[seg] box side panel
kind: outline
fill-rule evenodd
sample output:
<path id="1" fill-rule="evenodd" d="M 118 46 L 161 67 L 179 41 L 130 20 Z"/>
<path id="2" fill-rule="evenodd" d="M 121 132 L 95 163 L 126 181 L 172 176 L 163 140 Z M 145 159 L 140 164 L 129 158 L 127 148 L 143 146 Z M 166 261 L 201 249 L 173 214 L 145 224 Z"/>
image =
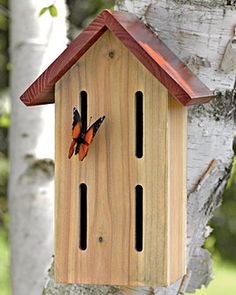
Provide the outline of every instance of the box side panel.
<path id="1" fill-rule="evenodd" d="M 74 105 L 73 99 L 77 94 L 75 84 L 74 77 L 69 74 L 65 76 L 56 84 L 55 91 L 55 95 L 56 99 L 55 104 L 55 136 L 56 134 L 55 143 L 56 147 L 55 154 L 55 277 L 57 281 L 64 282 L 69 282 L 71 279 L 69 274 L 77 272 L 76 265 L 72 265 L 68 262 L 75 258 L 75 253 L 77 253 L 78 237 L 77 231 L 78 229 L 78 210 L 74 210 L 78 207 L 78 186 L 77 179 L 78 169 L 76 161 L 68 161 L 68 150 L 71 140 L 71 128 L 72 124 L 71 119 L 71 111 Z"/>
<path id="2" fill-rule="evenodd" d="M 169 108 L 168 131 L 169 143 L 168 147 L 169 161 L 169 174 L 168 178 L 169 180 L 169 255 L 168 268 L 169 282 L 173 283 L 186 273 L 185 257 L 186 253 L 186 197 L 186 149 L 187 113 L 187 109 L 178 102 L 169 94 Z"/>
<path id="3" fill-rule="evenodd" d="M 140 285 L 167 285 L 167 220 L 168 216 L 167 189 L 168 184 L 167 179 L 167 128 L 168 106 L 168 92 L 120 42 L 117 38 L 108 31 L 99 39 L 57 84 L 56 89 L 56 245 L 55 253 L 56 257 L 56 279 L 61 282 L 97 284 Z M 98 117 L 105 115 L 106 117 L 89 149 L 87 157 L 81 163 L 75 155 L 69 160 L 67 156 L 71 138 L 72 110 L 74 106 L 80 109 L 80 91 L 86 91 L 88 99 L 88 121 L 94 122 Z M 135 94 L 138 90 L 143 92 L 143 157 L 139 159 L 135 156 Z M 139 253 L 135 248 L 135 185 L 141 185 L 143 189 L 143 250 Z M 80 226 L 80 217 L 79 186 L 82 182 L 87 185 L 87 249 L 82 251 L 79 246 Z"/>

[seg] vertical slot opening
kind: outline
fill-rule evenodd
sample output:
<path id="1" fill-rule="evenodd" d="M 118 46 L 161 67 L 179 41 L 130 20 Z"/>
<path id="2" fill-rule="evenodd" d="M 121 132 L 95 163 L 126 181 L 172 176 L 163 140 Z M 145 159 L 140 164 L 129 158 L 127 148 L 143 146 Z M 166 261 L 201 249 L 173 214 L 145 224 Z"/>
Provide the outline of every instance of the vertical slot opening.
<path id="1" fill-rule="evenodd" d="M 136 149 L 135 154 L 137 158 L 142 158 L 143 156 L 143 94 L 141 91 L 137 91 L 135 94 L 135 107 L 136 111 L 135 122 L 136 128 L 135 132 L 136 142 Z"/>
<path id="2" fill-rule="evenodd" d="M 83 129 L 86 130 L 87 130 L 87 92 L 85 91 L 81 91 L 80 94 L 80 105 L 81 115 L 81 119 L 83 123 Z"/>
<path id="3" fill-rule="evenodd" d="M 82 250 L 86 250 L 87 246 L 87 185 L 83 183 L 81 184 L 80 185 L 80 231 L 79 244 L 79 248 Z"/>
<path id="4" fill-rule="evenodd" d="M 137 185 L 135 188 L 135 249 L 139 252 L 141 252 L 143 249 L 143 188 L 141 185 Z"/>

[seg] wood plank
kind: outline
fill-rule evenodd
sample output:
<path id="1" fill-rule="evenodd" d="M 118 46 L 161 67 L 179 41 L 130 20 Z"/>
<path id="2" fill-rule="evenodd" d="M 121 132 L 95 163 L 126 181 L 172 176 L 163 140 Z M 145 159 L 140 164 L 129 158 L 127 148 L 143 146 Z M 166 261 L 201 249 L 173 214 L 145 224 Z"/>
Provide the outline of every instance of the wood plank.
<path id="1" fill-rule="evenodd" d="M 187 201 L 186 184 L 186 167 L 187 137 L 186 133 L 187 129 L 187 110 L 170 95 L 169 96 L 169 106 L 168 133 L 169 141 L 168 139 L 169 167 L 168 171 L 169 189 L 169 267 L 169 282 L 172 283 L 176 281 L 186 273 L 186 243 L 186 205 Z"/>
<path id="2" fill-rule="evenodd" d="M 107 31 L 66 74 L 56 85 L 56 143 L 56 278 L 58 282 L 77 283 L 131 285 L 156 285 L 163 286 L 167 284 L 170 276 L 170 269 L 172 261 L 168 261 L 169 247 L 169 226 L 170 222 L 168 188 L 168 136 L 167 132 L 168 110 L 168 90 L 152 76 L 146 69 L 111 32 Z M 71 137 L 72 111 L 73 106 L 79 107 L 79 92 L 86 89 L 88 96 L 88 120 L 91 115 L 93 121 L 105 114 L 106 118 L 90 148 L 88 155 L 82 163 L 75 156 L 70 160 L 66 159 Z M 135 94 L 138 90 L 144 92 L 144 153 L 141 159 L 135 157 Z M 87 248 L 84 252 L 79 247 L 79 205 L 78 200 L 80 183 L 86 183 L 88 188 L 88 237 Z M 135 250 L 135 186 L 138 184 L 143 186 L 144 213 L 143 218 L 143 251 L 139 252 Z"/>
<path id="3" fill-rule="evenodd" d="M 107 29 L 111 30 L 119 39 L 136 57 L 169 91 L 176 99 L 184 105 L 189 105 L 203 103 L 210 101 L 215 96 L 164 43 L 135 16 L 125 12 L 113 12 L 105 9 L 68 47 L 32 84 L 21 96 L 21 100 L 28 106 L 50 103 L 54 103 L 54 87 L 56 83 L 100 37 Z"/>

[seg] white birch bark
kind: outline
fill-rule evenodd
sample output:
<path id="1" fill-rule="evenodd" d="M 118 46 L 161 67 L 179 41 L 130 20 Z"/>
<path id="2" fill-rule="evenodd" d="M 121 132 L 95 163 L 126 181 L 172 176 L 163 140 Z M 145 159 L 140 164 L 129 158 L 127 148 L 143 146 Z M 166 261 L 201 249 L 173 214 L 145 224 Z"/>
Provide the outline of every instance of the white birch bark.
<path id="1" fill-rule="evenodd" d="M 56 284 L 53 278 L 53 264 L 48 277 L 48 281 L 43 293 L 49 295 L 76 294 L 147 294 L 170 295 L 183 294 L 187 291 L 192 292 L 203 285 L 207 286 L 212 276 L 210 253 L 202 248 L 206 238 L 212 230 L 206 225 L 221 202 L 221 196 L 229 176 L 233 154 L 232 147 L 233 135 L 235 127 L 235 111 L 236 105 L 235 82 L 236 70 L 235 55 L 224 56 L 226 47 L 233 36 L 236 23 L 236 1 L 209 0 L 119 0 L 115 9 L 132 12 L 142 19 L 191 69 L 207 86 L 218 93 L 217 99 L 208 104 L 189 108 L 188 117 L 188 168 L 187 172 L 188 204 L 187 253 L 188 275 L 183 278 L 168 288 L 159 288 L 154 286 L 150 288 L 129 288 L 108 286 L 64 285 Z M 223 71 L 221 66 L 223 58 L 226 62 Z M 235 51 L 233 47 L 231 54 Z"/>
<path id="2" fill-rule="evenodd" d="M 20 95 L 55 58 L 62 52 L 66 44 L 66 25 L 65 21 L 66 11 L 64 1 L 59 0 L 54 1 L 58 9 L 58 17 L 52 18 L 48 12 L 39 17 L 39 11 L 46 6 L 51 5 L 53 1 L 47 0 L 36 1 L 32 0 L 10 0 L 11 20 L 10 43 L 10 49 L 12 69 L 11 74 L 11 95 L 12 103 L 10 137 L 10 166 L 9 189 L 10 224 L 11 258 L 11 266 L 13 295 L 41 294 L 47 269 L 53 252 L 53 209 L 54 187 L 53 183 L 54 165 L 53 159 L 54 155 L 54 110 L 53 106 L 26 108 L 19 99 Z"/>

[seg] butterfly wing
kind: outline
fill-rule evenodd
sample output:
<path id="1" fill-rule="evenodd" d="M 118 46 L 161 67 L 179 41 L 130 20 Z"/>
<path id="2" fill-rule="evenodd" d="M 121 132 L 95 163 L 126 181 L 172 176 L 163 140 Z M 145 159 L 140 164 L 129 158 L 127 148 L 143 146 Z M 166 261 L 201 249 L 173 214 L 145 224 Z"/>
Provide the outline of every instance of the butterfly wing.
<path id="1" fill-rule="evenodd" d="M 77 144 L 75 150 L 75 155 L 77 155 L 79 153 L 81 145 L 81 142 L 77 142 Z"/>
<path id="2" fill-rule="evenodd" d="M 72 132 L 72 142 L 71 142 L 68 154 L 68 158 L 70 159 L 74 153 L 75 147 L 75 145 L 77 150 L 78 143 L 77 146 L 76 145 L 78 139 L 81 134 L 82 126 L 82 121 L 79 113 L 77 109 L 74 106 L 73 111 L 73 115 Z"/>
<path id="3" fill-rule="evenodd" d="M 72 132 L 72 138 L 76 140 L 80 136 L 82 128 L 82 122 L 81 117 L 77 109 L 74 106 L 73 111 L 73 115 Z"/>
<path id="4" fill-rule="evenodd" d="M 105 116 L 101 117 L 96 121 L 96 122 L 91 125 L 85 134 L 84 141 L 80 146 L 79 153 L 79 160 L 82 161 L 86 156 L 88 152 L 89 146 L 92 142 L 94 137 L 96 134 L 98 130 L 105 118 Z"/>
<path id="5" fill-rule="evenodd" d="M 69 160 L 72 156 L 74 152 L 76 143 L 76 140 L 72 139 L 72 141 L 69 148 L 68 155 Z"/>

